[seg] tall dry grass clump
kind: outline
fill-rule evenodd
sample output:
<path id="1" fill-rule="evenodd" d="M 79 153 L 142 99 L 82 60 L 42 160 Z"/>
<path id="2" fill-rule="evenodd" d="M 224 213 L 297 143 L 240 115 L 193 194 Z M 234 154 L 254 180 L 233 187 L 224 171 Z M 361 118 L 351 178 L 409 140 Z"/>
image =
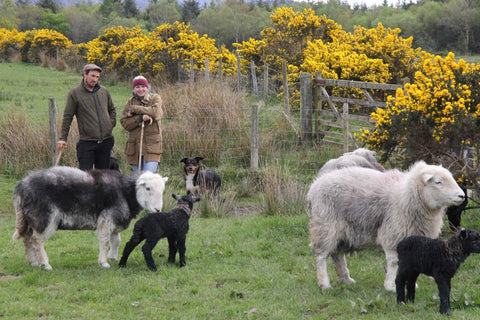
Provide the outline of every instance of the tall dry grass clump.
<path id="1" fill-rule="evenodd" d="M 283 216 L 303 214 L 305 212 L 306 204 L 306 186 L 289 173 L 289 169 L 282 166 L 268 166 L 260 171 L 261 177 L 261 188 L 263 192 L 261 204 L 261 212 L 266 215 L 285 215 Z"/>
<path id="2" fill-rule="evenodd" d="M 17 177 L 22 177 L 32 170 L 53 166 L 52 159 L 56 150 L 52 150 L 49 133 L 49 128 L 44 126 L 38 125 L 29 120 L 25 113 L 17 112 L 13 111 L 0 114 L 0 169 L 3 173 Z M 73 147 L 71 145 L 63 154 L 60 165 L 76 166 L 76 162 L 75 143 L 72 141 Z M 78 135 L 75 120 L 72 124 L 73 132 L 71 135 L 73 141 L 78 141 Z M 56 124 L 58 129 L 59 123 Z"/>
<path id="3" fill-rule="evenodd" d="M 45 167 L 46 163 L 50 162 L 49 142 L 48 131 L 38 126 L 33 126 L 28 120 L 24 113 L 20 113 L 11 112 L 0 115 L 0 168 L 2 172 L 17 177 L 23 176 L 30 170 Z"/>
<path id="4" fill-rule="evenodd" d="M 246 122 L 248 118 L 245 111 L 248 106 L 247 96 L 234 90 L 229 86 L 216 81 L 203 81 L 193 84 L 184 84 L 166 85 L 157 92 L 161 94 L 164 106 L 163 137 L 164 156 L 174 160 L 189 156 L 201 156 L 208 159 L 216 166 L 224 155 L 240 158 L 249 157 L 249 126 Z"/>

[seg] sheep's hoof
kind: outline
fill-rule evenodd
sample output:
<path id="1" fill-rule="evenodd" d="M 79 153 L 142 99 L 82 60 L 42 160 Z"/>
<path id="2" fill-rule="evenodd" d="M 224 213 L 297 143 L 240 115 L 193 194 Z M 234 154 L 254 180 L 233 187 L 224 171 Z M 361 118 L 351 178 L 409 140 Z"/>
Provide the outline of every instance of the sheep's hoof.
<path id="1" fill-rule="evenodd" d="M 395 292 L 396 291 L 396 287 L 395 284 L 387 283 L 385 283 L 384 286 L 387 291 L 391 291 Z"/>
<path id="2" fill-rule="evenodd" d="M 323 290 L 327 290 L 332 288 L 330 284 L 323 284 L 319 283 L 319 287 Z"/>
<path id="3" fill-rule="evenodd" d="M 356 282 L 355 280 L 349 277 L 347 278 L 345 278 L 341 280 L 342 283 L 347 284 L 352 284 Z"/>
<path id="4" fill-rule="evenodd" d="M 100 266 L 103 268 L 110 268 L 110 264 L 106 262 L 99 262 Z"/>
<path id="5" fill-rule="evenodd" d="M 43 264 L 45 265 L 41 265 L 41 267 L 42 269 L 50 271 L 53 270 L 52 266 L 48 264 Z"/>

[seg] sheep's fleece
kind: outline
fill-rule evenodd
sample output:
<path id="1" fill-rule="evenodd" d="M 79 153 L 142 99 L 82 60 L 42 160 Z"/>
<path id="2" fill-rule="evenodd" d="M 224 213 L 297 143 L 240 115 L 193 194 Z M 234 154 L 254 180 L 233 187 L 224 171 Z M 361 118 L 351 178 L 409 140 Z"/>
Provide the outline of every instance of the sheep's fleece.
<path id="1" fill-rule="evenodd" d="M 386 170 L 377 162 L 376 157 L 376 152 L 365 148 L 359 148 L 351 152 L 346 152 L 341 156 L 335 159 L 331 159 L 324 164 L 319 171 L 318 175 L 334 170 L 349 167 L 355 166 L 374 169 L 384 172 Z"/>
<path id="2" fill-rule="evenodd" d="M 448 170 L 440 166 L 428 165 L 422 161 L 418 161 L 406 173 L 395 169 L 382 172 L 377 170 L 359 167 L 352 167 L 334 170 L 318 176 L 312 184 L 307 195 L 307 199 L 310 223 L 311 248 L 316 258 L 318 285 L 324 289 L 332 287 L 327 272 L 327 258 L 331 255 L 339 281 L 353 284 L 346 263 L 345 254 L 368 245 L 379 244 L 385 252 L 387 263 L 387 272 L 384 285 L 387 290 L 394 291 L 398 260 L 396 246 L 404 238 L 411 235 L 421 235 L 435 239 L 440 233 L 446 206 L 461 204 L 465 195 Z"/>

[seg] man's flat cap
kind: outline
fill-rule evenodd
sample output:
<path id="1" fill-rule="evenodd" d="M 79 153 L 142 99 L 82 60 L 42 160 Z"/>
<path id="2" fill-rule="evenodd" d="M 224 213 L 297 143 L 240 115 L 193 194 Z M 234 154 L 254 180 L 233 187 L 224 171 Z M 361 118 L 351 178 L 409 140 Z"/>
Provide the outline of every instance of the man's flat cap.
<path id="1" fill-rule="evenodd" d="M 98 66 L 94 64 L 87 64 L 83 67 L 83 71 L 84 73 L 92 70 L 96 70 L 100 72 L 102 72 L 102 69 Z"/>

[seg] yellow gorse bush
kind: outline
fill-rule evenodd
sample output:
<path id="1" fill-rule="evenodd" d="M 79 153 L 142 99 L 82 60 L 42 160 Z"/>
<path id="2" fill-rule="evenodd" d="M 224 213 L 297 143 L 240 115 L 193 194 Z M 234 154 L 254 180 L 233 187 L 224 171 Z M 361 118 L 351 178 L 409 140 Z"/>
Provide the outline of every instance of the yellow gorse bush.
<path id="1" fill-rule="evenodd" d="M 40 62 L 42 55 L 53 58 L 55 58 L 59 50 L 65 50 L 71 47 L 72 45 L 71 41 L 62 34 L 56 31 L 48 29 L 36 29 L 24 32 L 19 32 L 16 30 L 8 30 L 4 28 L 0 28 L 0 51 L 2 59 L 6 61 L 15 57 L 19 52 L 23 62 Z"/>
<path id="2" fill-rule="evenodd" d="M 300 73 L 311 73 L 320 72 L 324 78 L 344 79 L 384 83 L 399 83 L 405 78 L 413 78 L 415 71 L 419 70 L 428 55 L 420 49 L 412 49 L 412 38 L 405 39 L 400 36 L 401 29 L 385 28 L 382 24 L 378 24 L 376 28 L 368 29 L 361 27 L 356 27 L 353 33 L 346 32 L 334 21 L 329 19 L 324 15 L 318 18 L 313 10 L 307 9 L 297 12 L 290 8 L 279 8 L 271 14 L 272 27 L 265 28 L 261 33 L 262 38 L 258 40 L 250 39 L 241 43 L 234 44 L 237 48 L 244 64 L 254 61 L 257 66 L 262 66 L 267 63 L 275 69 L 280 70 L 282 62 L 287 62 L 289 71 L 295 74 L 289 74 L 290 81 L 289 86 L 294 89 L 294 83 L 298 81 Z M 292 99 L 293 104 L 298 106 L 298 100 Z M 349 90 L 348 94 L 355 94 L 356 90 Z M 294 97 L 299 95 L 294 92 Z"/>
<path id="3" fill-rule="evenodd" d="M 236 61 L 236 57 L 224 47 L 219 50 L 215 45 L 215 40 L 210 38 L 206 35 L 201 36 L 184 23 L 176 22 L 159 26 L 153 31 L 145 34 L 139 26 L 129 27 L 116 26 L 105 30 L 103 34 L 86 44 L 82 44 L 78 46 L 77 52 L 82 54 L 88 62 L 101 64 L 107 70 L 113 70 L 122 77 L 130 77 L 136 74 L 142 74 L 150 76 L 158 76 L 158 73 L 163 72 L 171 76 L 177 72 L 179 63 L 185 66 L 189 65 L 191 56 L 194 61 L 196 70 L 204 70 L 206 57 L 210 62 L 210 69 L 214 72 L 218 67 L 218 62 L 220 58 L 230 66 L 223 71 L 234 73 Z"/>
<path id="4" fill-rule="evenodd" d="M 4 28 L 0 28 L 0 59 L 3 61 L 8 61 L 14 57 L 18 53 L 20 46 L 25 34 L 24 32 L 20 32 L 15 29 L 11 30 Z"/>
<path id="5" fill-rule="evenodd" d="M 453 53 L 449 53 L 445 58 L 437 56 L 424 60 L 420 71 L 415 72 L 415 81 L 411 84 L 406 84 L 404 90 L 398 89 L 395 97 L 389 97 L 386 109 L 377 109 L 371 116 L 376 123 L 374 132 L 364 131 L 360 138 L 372 148 L 388 153 L 398 147 L 402 148 L 406 164 L 410 163 L 417 159 L 427 159 L 456 169 L 457 176 L 465 175 L 466 166 L 463 162 L 463 152 L 472 147 L 478 148 L 480 133 L 480 65 L 467 63 L 463 60 L 456 61 Z M 445 159 L 447 153 L 450 160 Z"/>

